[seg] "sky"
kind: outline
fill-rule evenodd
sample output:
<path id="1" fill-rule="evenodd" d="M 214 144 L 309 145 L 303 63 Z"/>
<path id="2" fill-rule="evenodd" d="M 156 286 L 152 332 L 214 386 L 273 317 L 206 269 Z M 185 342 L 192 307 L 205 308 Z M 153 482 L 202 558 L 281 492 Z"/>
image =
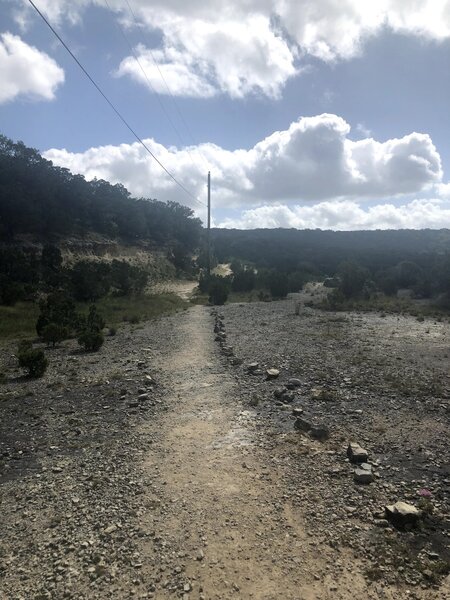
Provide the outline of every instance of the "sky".
<path id="1" fill-rule="evenodd" d="M 32 0 L 148 148 L 183 187 L 178 186 L 126 128 L 27 0 L 0 0 L 0 133 L 38 149 L 49 160 L 89 179 L 96 177 L 125 185 L 134 196 L 178 201 L 191 207 L 200 218 L 205 219 L 207 171 L 211 170 L 212 218 L 214 226 L 239 228 L 278 227 L 346 230 L 450 227 L 450 0 L 148 0 Z"/>

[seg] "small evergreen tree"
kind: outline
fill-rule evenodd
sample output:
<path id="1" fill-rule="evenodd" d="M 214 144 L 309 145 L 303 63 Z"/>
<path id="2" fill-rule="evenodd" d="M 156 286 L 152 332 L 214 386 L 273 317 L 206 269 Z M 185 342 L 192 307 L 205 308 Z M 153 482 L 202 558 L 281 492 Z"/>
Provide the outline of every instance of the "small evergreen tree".
<path id="1" fill-rule="evenodd" d="M 86 351 L 98 351 L 104 342 L 104 337 L 102 331 L 105 325 L 105 322 L 102 316 L 97 310 L 96 306 L 92 305 L 89 310 L 88 316 L 80 321 L 80 328 L 78 332 L 78 343 L 85 348 Z"/>
<path id="2" fill-rule="evenodd" d="M 68 328 L 56 323 L 50 323 L 43 328 L 41 334 L 42 339 L 49 345 L 52 344 L 53 348 L 57 344 L 68 338 L 70 334 Z"/>
<path id="3" fill-rule="evenodd" d="M 75 305 L 71 298 L 64 292 L 56 292 L 48 295 L 47 299 L 40 303 L 40 313 L 36 325 L 36 330 L 39 337 L 42 337 L 44 329 L 49 325 L 53 324 L 65 330 L 68 338 L 73 329 L 76 329 L 78 318 L 75 309 Z"/>
<path id="4" fill-rule="evenodd" d="M 42 377 L 46 370 L 48 365 L 48 362 L 42 349 L 34 349 L 31 341 L 24 340 L 19 343 L 17 355 L 20 366 L 27 369 L 30 377 L 37 378 Z"/>

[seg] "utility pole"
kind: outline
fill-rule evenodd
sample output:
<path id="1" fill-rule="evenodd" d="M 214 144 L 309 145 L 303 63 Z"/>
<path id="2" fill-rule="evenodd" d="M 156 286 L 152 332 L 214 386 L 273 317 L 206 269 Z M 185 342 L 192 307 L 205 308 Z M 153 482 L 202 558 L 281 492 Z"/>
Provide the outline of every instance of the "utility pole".
<path id="1" fill-rule="evenodd" d="M 210 172 L 208 172 L 207 186 L 208 192 L 207 197 L 208 195 L 207 208 L 207 273 L 209 278 L 211 267 L 211 248 L 210 237 L 211 215 L 211 179 Z"/>

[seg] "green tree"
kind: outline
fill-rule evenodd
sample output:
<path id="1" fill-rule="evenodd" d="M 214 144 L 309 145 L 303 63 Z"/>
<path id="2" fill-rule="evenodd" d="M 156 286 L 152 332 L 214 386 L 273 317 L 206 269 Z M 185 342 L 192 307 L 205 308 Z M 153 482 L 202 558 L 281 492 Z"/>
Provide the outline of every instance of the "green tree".
<path id="1" fill-rule="evenodd" d="M 69 274 L 72 292 L 75 299 L 79 301 L 94 301 L 104 296 L 109 292 L 111 285 L 111 268 L 108 264 L 101 262 L 97 262 L 84 260 L 75 264 Z"/>
<path id="2" fill-rule="evenodd" d="M 276 270 L 272 270 L 269 275 L 268 280 L 268 287 L 273 298 L 285 298 L 289 292 L 288 278 L 287 274 L 278 272 Z"/>
<path id="3" fill-rule="evenodd" d="M 102 330 L 105 326 L 105 322 L 102 315 L 97 310 L 96 305 L 91 305 L 87 316 L 80 320 L 80 325 L 77 338 L 79 344 L 84 347 L 86 351 L 98 351 L 104 342 L 104 338 Z"/>
<path id="4" fill-rule="evenodd" d="M 223 305 L 226 301 L 228 297 L 230 290 L 230 283 L 228 278 L 227 278 L 214 275 L 210 277 L 208 285 L 209 301 L 211 304 L 218 305 Z"/>
<path id="5" fill-rule="evenodd" d="M 246 268 L 236 272 L 234 272 L 232 283 L 232 290 L 238 292 L 247 292 L 253 290 L 256 282 L 256 278 L 254 270 L 250 268 Z"/>
<path id="6" fill-rule="evenodd" d="M 41 257 L 42 277 L 45 284 L 50 287 L 58 287 L 62 282 L 62 263 L 63 261 L 60 249 L 56 246 L 51 244 L 44 244 Z"/>
<path id="7" fill-rule="evenodd" d="M 346 299 L 358 297 L 362 293 L 365 282 L 368 278 L 368 271 L 353 261 L 346 261 L 340 265 L 338 271 L 340 279 L 340 284 L 339 288 Z"/>
<path id="8" fill-rule="evenodd" d="M 148 282 L 148 272 L 144 269 L 140 267 L 131 265 L 124 261 L 113 260 L 111 267 L 111 281 L 112 285 L 116 290 L 119 295 L 129 295 L 133 293 L 139 294 L 143 292 Z"/>
<path id="9" fill-rule="evenodd" d="M 68 336 L 77 326 L 78 318 L 73 300 L 64 292 L 59 291 L 50 294 L 40 304 L 40 313 L 36 325 L 36 329 L 38 336 L 42 336 L 45 327 L 53 324 L 67 331 Z"/>

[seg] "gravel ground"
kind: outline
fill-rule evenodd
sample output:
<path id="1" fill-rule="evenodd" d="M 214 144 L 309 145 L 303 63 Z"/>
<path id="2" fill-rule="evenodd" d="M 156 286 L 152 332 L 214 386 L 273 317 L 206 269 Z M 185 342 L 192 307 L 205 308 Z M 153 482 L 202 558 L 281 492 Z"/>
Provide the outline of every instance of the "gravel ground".
<path id="1" fill-rule="evenodd" d="M 449 520 L 450 466 L 449 456 L 450 324 L 430 321 L 419 322 L 412 317 L 382 316 L 374 314 L 333 314 L 302 307 L 300 314 L 295 316 L 295 301 L 308 299 L 300 295 L 283 302 L 229 305 L 222 310 L 229 345 L 244 364 L 235 368 L 244 402 L 253 405 L 261 427 L 271 429 L 272 449 L 283 468 L 283 483 L 305 515 L 308 531 L 315 534 L 320 545 L 352 549 L 363 562 L 367 579 L 408 586 L 426 589 L 442 580 L 442 572 L 448 572 L 450 532 Z M 385 505 L 403 501 L 417 505 L 421 498 L 418 492 L 425 489 L 431 493 L 430 506 L 433 510 L 420 531 L 400 532 L 390 527 L 381 516 Z M 345 454 L 349 441 L 356 441 L 367 450 L 376 480 L 369 485 L 359 485 L 353 482 L 353 467 Z M 329 429 L 330 437 L 324 442 L 314 441 L 307 433 L 293 432 L 294 409 L 303 411 L 302 418 L 314 425 L 322 425 Z M 292 377 L 300 379 L 299 385 L 286 401 L 275 398 L 274 392 Z M 265 369 L 272 367 L 281 371 L 277 380 L 266 381 Z M 256 360 L 263 374 L 250 374 L 244 365 Z M 448 592 L 448 582 L 435 596 L 443 599 Z"/>
<path id="2" fill-rule="evenodd" d="M 139 598 L 225 599 L 230 598 L 293 599 L 450 599 L 449 586 L 442 573 L 449 558 L 448 499 L 450 483 L 448 437 L 450 380 L 448 354 L 450 331 L 448 324 L 378 315 L 333 315 L 306 308 L 294 315 L 294 301 L 221 306 L 227 341 L 235 356 L 224 356 L 221 344 L 214 342 L 215 311 L 201 306 L 136 327 L 120 329 L 97 354 L 80 353 L 73 341 L 48 352 L 50 367 L 42 380 L 28 381 L 16 367 L 11 343 L 0 348 L 0 370 L 6 370 L 9 380 L 0 387 L 0 596 L 1 600 Z M 385 505 L 400 500 L 418 505 L 420 488 L 430 491 L 433 512 L 418 530 L 397 531 L 378 515 Z M 345 450 L 350 439 L 358 442 L 368 451 L 376 479 L 369 485 L 356 485 Z M 329 428 L 329 438 L 321 442 L 294 428 L 293 407 L 306 421 Z M 300 385 L 279 400 L 273 393 L 294 376 Z M 280 371 L 278 379 L 267 380 L 265 369 L 273 366 Z M 250 375 L 245 365 L 258 361 L 261 369 Z"/>

